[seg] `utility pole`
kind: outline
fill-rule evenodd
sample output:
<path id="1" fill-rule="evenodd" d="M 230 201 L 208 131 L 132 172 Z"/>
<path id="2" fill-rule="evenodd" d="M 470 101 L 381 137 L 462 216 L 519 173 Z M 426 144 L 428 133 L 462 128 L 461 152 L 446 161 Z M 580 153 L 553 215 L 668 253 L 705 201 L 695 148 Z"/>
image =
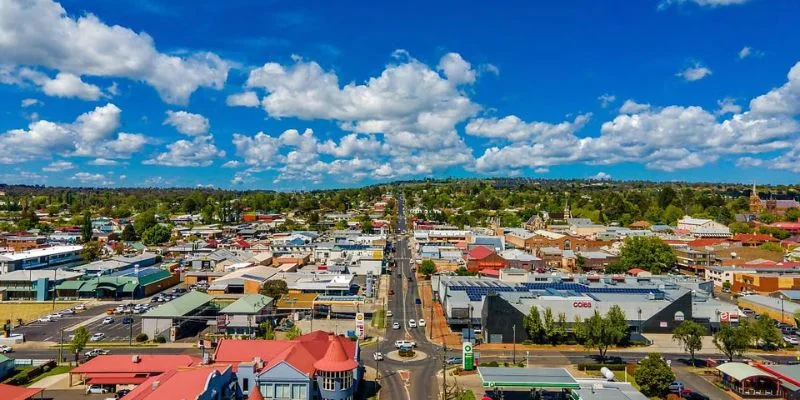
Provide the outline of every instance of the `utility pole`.
<path id="1" fill-rule="evenodd" d="M 512 327 L 513 333 L 512 356 L 512 363 L 515 364 L 516 364 L 516 357 L 515 359 L 516 351 L 515 352 L 516 344 L 516 325 L 515 323 Z"/>
<path id="2" fill-rule="evenodd" d="M 56 290 L 57 276 L 57 268 L 53 270 L 52 295 L 52 310 L 55 311 Z"/>
<path id="3" fill-rule="evenodd" d="M 64 329 L 63 327 L 60 331 L 60 337 L 59 348 L 57 364 L 58 366 L 58 363 L 62 362 L 63 356 L 62 358 L 63 353 L 64 339 L 63 341 Z"/>
<path id="4" fill-rule="evenodd" d="M 443 341 L 443 345 L 442 368 L 442 400 L 447 400 L 447 390 L 446 378 L 447 356 L 447 350 L 446 341 Z"/>
<path id="5" fill-rule="evenodd" d="M 133 328 L 134 322 L 132 316 L 129 318 L 131 318 L 129 322 L 129 346 L 132 346 L 132 340 Z"/>

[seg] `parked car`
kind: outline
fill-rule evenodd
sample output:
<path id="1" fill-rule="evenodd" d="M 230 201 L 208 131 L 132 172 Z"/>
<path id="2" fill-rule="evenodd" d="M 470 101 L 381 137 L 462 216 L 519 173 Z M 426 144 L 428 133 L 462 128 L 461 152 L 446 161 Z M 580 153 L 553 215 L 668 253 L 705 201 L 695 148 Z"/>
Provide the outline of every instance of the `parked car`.
<path id="1" fill-rule="evenodd" d="M 81 304 L 77 304 L 74 308 L 76 310 L 85 310 L 86 308 L 86 306 L 84 304 L 80 303 Z"/>
<path id="2" fill-rule="evenodd" d="M 418 326 L 421 327 L 425 327 L 426 325 L 426 321 L 423 319 L 419 319 L 418 322 Z"/>
<path id="3" fill-rule="evenodd" d="M 421 305 L 421 299 L 417 298 L 415 301 L 416 306 L 417 305 Z"/>
<path id="4" fill-rule="evenodd" d="M 392 325 L 393 329 L 400 329 L 400 324 L 398 322 L 394 322 Z"/>
<path id="5" fill-rule="evenodd" d="M 116 399 L 120 399 L 122 398 L 129 393 L 130 393 L 131 390 L 127 389 L 122 389 L 116 392 Z"/>
<path id="6" fill-rule="evenodd" d="M 668 390 L 671 392 L 676 392 L 685 388 L 685 385 L 680 381 L 675 381 L 668 386 Z"/>
<path id="7" fill-rule="evenodd" d="M 9 346 L 5 345 L 0 345 L 0 353 L 9 353 L 13 351 L 13 348 Z"/>
<path id="8" fill-rule="evenodd" d="M 110 351 L 105 349 L 93 349 L 86 352 L 85 355 L 88 358 L 94 357 L 100 355 L 106 355 L 110 353 Z"/>
<path id="9" fill-rule="evenodd" d="M 408 324 L 409 328 L 416 328 L 416 321 L 412 319 L 408 321 Z"/>
<path id="10" fill-rule="evenodd" d="M 462 363 L 462 358 L 460 357 L 451 357 L 446 360 L 446 364 L 449 365 L 457 365 Z"/>
<path id="11" fill-rule="evenodd" d="M 386 317 L 391 317 L 393 316 L 393 312 L 391 310 L 387 310 L 386 315 Z"/>
<path id="12" fill-rule="evenodd" d="M 114 322 L 114 318 L 112 317 L 105 317 L 102 322 L 103 325 L 110 324 Z"/>
<path id="13" fill-rule="evenodd" d="M 121 322 L 124 324 L 129 324 L 133 323 L 133 318 L 128 316 L 127 316 L 123 318 Z"/>
<path id="14" fill-rule="evenodd" d="M 383 354 L 380 352 L 377 352 L 373 353 L 373 359 L 377 361 L 382 361 L 384 358 Z"/>
<path id="15" fill-rule="evenodd" d="M 90 385 L 86 390 L 86 394 L 104 394 L 109 393 L 107 389 L 100 385 Z"/>
<path id="16" fill-rule="evenodd" d="M 783 339 L 786 342 L 793 345 L 798 345 L 800 342 L 796 337 L 790 336 L 784 336 Z"/>
<path id="17" fill-rule="evenodd" d="M 101 332 L 96 332 L 98 333 L 95 333 L 91 336 L 90 341 L 94 342 L 101 341 L 105 338 L 105 334 Z"/>

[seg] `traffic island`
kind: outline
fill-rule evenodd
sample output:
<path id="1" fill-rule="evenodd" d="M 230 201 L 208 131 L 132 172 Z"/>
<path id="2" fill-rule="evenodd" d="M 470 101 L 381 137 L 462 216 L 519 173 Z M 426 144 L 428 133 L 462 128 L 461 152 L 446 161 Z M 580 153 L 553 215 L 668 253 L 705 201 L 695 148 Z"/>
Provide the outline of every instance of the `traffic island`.
<path id="1" fill-rule="evenodd" d="M 396 350 L 390 352 L 385 355 L 386 358 L 394 361 L 405 362 L 414 362 L 424 360 L 429 356 L 427 354 L 421 351 L 417 350 L 413 350 L 413 353 L 409 356 L 405 355 L 401 356 L 401 350 Z"/>

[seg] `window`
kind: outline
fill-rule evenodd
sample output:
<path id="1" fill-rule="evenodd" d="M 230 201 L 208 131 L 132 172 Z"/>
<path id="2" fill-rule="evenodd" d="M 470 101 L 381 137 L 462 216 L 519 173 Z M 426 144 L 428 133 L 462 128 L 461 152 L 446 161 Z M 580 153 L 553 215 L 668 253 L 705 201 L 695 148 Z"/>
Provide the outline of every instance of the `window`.
<path id="1" fill-rule="evenodd" d="M 247 378 L 243 378 L 242 390 L 247 393 L 249 392 L 249 379 Z"/>
<path id="2" fill-rule="evenodd" d="M 269 399 L 274 397 L 274 385 L 272 384 L 268 384 L 266 385 L 262 385 L 260 386 L 260 390 L 262 394 L 265 398 Z"/>
<path id="3" fill-rule="evenodd" d="M 292 399 L 299 400 L 304 400 L 308 398 L 307 387 L 306 385 L 292 385 Z"/>
<path id="4" fill-rule="evenodd" d="M 291 397 L 291 385 L 289 384 L 275 384 L 275 393 L 274 397 L 278 399 L 290 399 Z"/>

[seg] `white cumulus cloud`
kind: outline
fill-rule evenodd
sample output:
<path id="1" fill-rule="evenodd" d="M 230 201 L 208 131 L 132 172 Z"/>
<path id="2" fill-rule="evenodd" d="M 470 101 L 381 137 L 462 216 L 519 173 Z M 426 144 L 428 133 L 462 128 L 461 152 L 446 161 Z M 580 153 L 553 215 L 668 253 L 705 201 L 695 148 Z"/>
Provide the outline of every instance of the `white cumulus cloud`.
<path id="1" fill-rule="evenodd" d="M 173 126 L 177 131 L 186 135 L 193 136 L 204 135 L 208 133 L 209 129 L 209 120 L 203 116 L 199 114 L 190 113 L 185 111 L 173 111 L 169 110 L 166 112 L 167 117 L 162 124 Z"/>
<path id="2" fill-rule="evenodd" d="M 700 64 L 694 64 L 693 66 L 689 67 L 678 73 L 676 75 L 681 77 L 685 80 L 691 82 L 700 80 L 712 74 L 712 72 L 709 68 L 704 66 Z"/>

